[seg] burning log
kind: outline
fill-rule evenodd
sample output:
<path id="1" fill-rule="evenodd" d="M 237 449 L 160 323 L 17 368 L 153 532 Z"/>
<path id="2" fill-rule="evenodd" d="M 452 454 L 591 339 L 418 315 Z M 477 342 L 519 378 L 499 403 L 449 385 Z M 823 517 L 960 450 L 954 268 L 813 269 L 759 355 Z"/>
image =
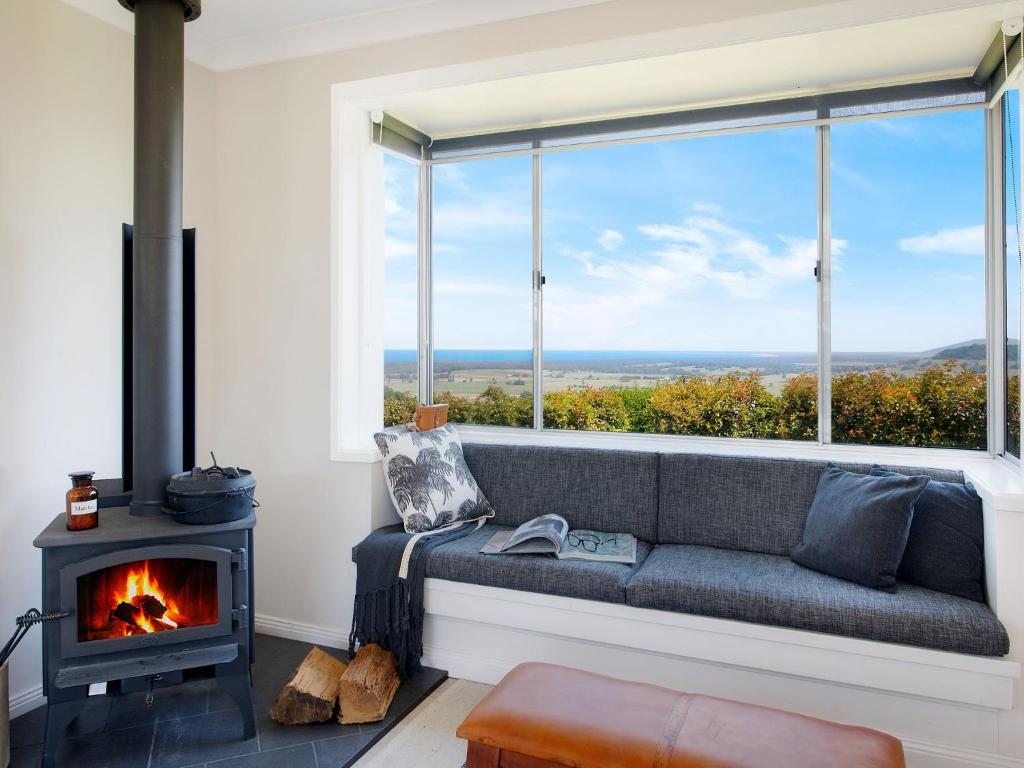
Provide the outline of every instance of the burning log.
<path id="1" fill-rule="evenodd" d="M 344 724 L 375 722 L 383 719 L 400 684 L 395 656 L 374 643 L 361 647 L 342 676 L 339 685 L 340 722 Z"/>
<path id="2" fill-rule="evenodd" d="M 119 620 L 134 627 L 139 627 L 138 618 L 141 614 L 141 610 L 130 603 L 120 602 L 116 608 L 110 612 L 110 620 Z"/>
<path id="3" fill-rule="evenodd" d="M 161 629 L 176 629 L 179 625 L 165 616 L 167 609 L 159 599 L 151 595 L 146 594 L 132 597 L 130 602 L 121 601 L 109 614 L 110 621 L 118 621 L 128 624 L 133 634 L 137 632 L 152 632 Z"/>
<path id="4" fill-rule="evenodd" d="M 132 605 L 139 609 L 152 619 L 159 620 L 163 618 L 167 608 L 160 600 L 153 596 L 148 594 L 134 596 L 131 600 Z"/>
<path id="5" fill-rule="evenodd" d="M 336 712 L 339 686 L 346 665 L 315 646 L 310 651 L 280 694 L 270 714 L 275 721 L 287 725 L 299 725 L 330 720 Z"/>

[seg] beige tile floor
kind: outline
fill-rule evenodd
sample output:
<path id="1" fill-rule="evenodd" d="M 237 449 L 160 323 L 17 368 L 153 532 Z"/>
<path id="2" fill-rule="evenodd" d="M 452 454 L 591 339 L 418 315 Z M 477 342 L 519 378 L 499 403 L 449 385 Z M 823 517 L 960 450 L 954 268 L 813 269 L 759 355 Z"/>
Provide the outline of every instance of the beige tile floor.
<path id="1" fill-rule="evenodd" d="M 397 768 L 407 766 L 419 768 L 461 768 L 466 758 L 466 742 L 455 737 L 455 730 L 472 708 L 491 690 L 490 686 L 462 680 L 448 680 L 443 684 L 355 764 L 355 768 Z"/>

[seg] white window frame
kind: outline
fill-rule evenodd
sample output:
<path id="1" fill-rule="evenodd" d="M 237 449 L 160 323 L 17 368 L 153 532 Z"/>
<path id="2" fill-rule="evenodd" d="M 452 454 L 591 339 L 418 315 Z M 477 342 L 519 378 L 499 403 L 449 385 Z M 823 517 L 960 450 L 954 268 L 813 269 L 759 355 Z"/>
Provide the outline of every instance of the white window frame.
<path id="1" fill-rule="evenodd" d="M 516 440 L 516 435 L 562 435 L 561 441 L 578 442 L 579 434 L 594 436 L 583 441 L 587 444 L 637 445 L 657 443 L 665 450 L 667 441 L 679 449 L 722 450 L 726 447 L 748 453 L 770 450 L 814 455 L 822 450 L 858 455 L 868 452 L 912 459 L 948 457 L 961 461 L 970 457 L 1004 456 L 1005 375 L 996 375 L 1006 368 L 999 362 L 1005 345 L 1005 322 L 994 323 L 1000 296 L 1005 295 L 1005 270 L 992 266 L 1001 262 L 1003 249 L 993 235 L 1003 225 L 1002 192 L 996 188 L 1003 178 L 1001 143 L 1004 123 L 987 110 L 985 125 L 986 163 L 986 219 L 989 224 L 986 244 L 985 293 L 987 370 L 992 372 L 987 381 L 987 449 L 981 450 L 845 444 L 831 442 L 831 257 L 830 126 L 839 123 L 986 108 L 982 103 L 857 116 L 796 121 L 788 123 L 694 131 L 670 135 L 587 142 L 579 145 L 520 148 L 507 151 L 483 151 L 461 156 L 424 159 L 421 174 L 422 229 L 426 230 L 420 241 L 421 287 L 420 300 L 429 306 L 421 308 L 418 357 L 421 380 L 420 391 L 422 402 L 432 402 L 433 366 L 430 277 L 432 270 L 431 235 L 432 169 L 435 165 L 481 161 L 526 154 L 532 157 L 533 238 L 533 380 L 534 416 L 532 428 L 477 425 L 459 425 L 478 439 Z M 578 432 L 543 427 L 543 311 L 542 190 L 543 156 L 548 153 L 652 141 L 675 141 L 741 133 L 781 130 L 812 125 L 816 133 L 818 248 L 819 269 L 817 282 L 819 417 L 817 441 L 756 440 L 648 433 Z"/>

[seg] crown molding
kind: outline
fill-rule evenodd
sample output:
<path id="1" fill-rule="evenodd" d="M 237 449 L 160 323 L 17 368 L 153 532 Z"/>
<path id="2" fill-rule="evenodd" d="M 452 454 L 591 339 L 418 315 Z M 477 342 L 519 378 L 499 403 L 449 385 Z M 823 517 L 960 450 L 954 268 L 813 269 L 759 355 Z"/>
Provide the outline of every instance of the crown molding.
<path id="1" fill-rule="evenodd" d="M 257 34 L 232 37 L 228 31 L 215 28 L 213 14 L 207 13 L 185 27 L 185 55 L 189 61 L 219 72 L 350 49 L 423 35 L 603 3 L 610 0 L 518 0 L 514 3 L 473 0 L 426 0 L 391 8 L 284 27 Z M 134 32 L 134 18 L 114 0 L 63 0 L 66 4 L 130 33 Z"/>

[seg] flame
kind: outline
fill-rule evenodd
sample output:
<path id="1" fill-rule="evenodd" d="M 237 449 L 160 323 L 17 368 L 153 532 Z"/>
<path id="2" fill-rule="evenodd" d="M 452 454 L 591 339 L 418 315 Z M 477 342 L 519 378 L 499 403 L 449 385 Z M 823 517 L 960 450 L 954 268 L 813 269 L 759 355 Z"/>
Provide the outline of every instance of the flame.
<path id="1" fill-rule="evenodd" d="M 158 581 L 150 572 L 148 560 L 141 570 L 133 568 L 129 571 L 121 591 L 114 591 L 114 607 L 121 603 L 133 604 L 133 598 L 149 596 L 159 600 L 167 609 L 161 619 L 152 618 L 140 610 L 135 618 L 137 628 L 146 633 L 178 628 L 180 622 L 183 618 L 174 600 L 160 588 Z M 132 627 L 125 626 L 125 635 L 132 634 Z"/>

